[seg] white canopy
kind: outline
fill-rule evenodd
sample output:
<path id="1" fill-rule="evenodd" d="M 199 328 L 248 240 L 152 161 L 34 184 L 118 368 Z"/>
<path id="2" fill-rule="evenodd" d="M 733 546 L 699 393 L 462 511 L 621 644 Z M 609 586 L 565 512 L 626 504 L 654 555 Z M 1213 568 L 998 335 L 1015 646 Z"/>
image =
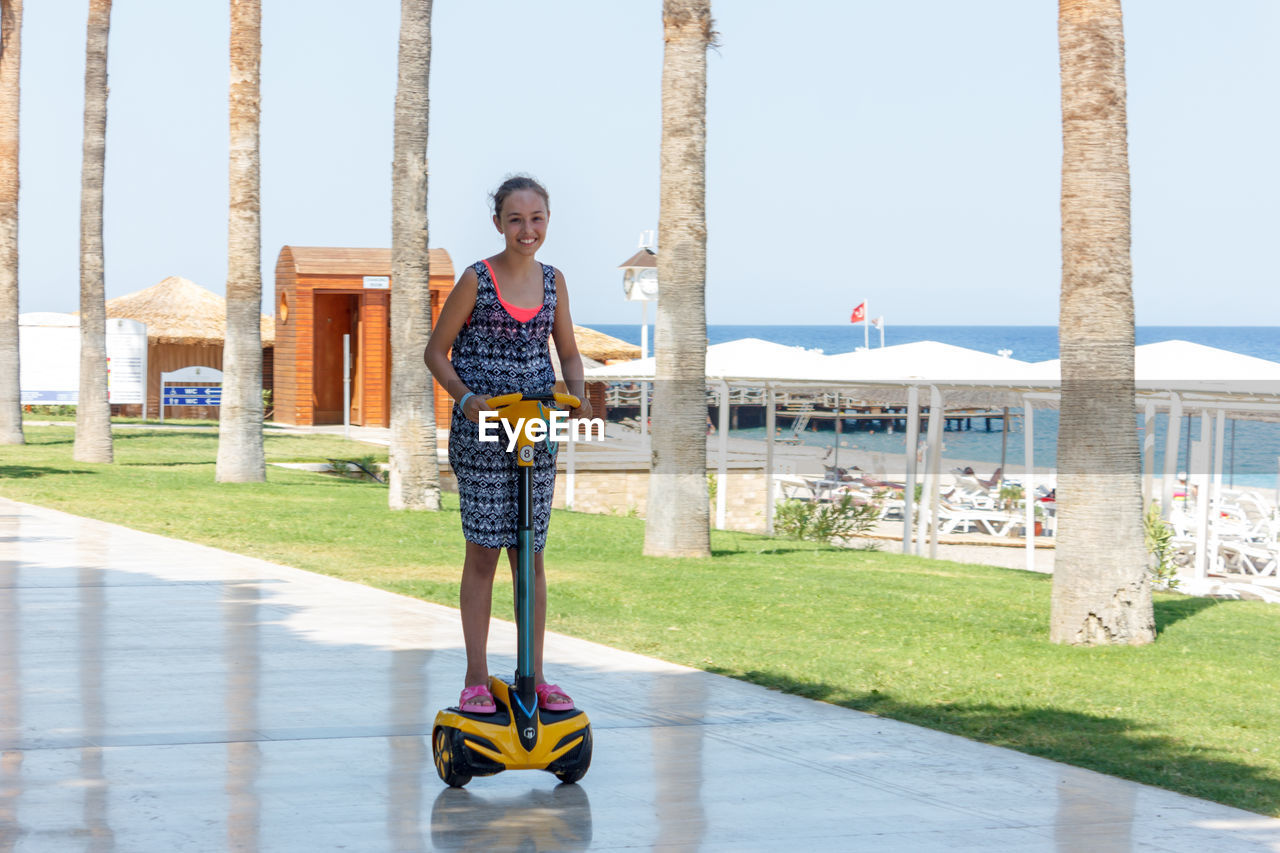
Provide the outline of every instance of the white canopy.
<path id="1" fill-rule="evenodd" d="M 754 338 L 744 338 L 707 347 L 705 374 L 708 379 L 764 382 L 782 376 L 812 377 L 827 357 L 821 351 L 783 345 Z M 654 380 L 655 372 L 655 357 L 650 357 L 586 370 L 586 379 L 596 381 Z"/>
<path id="2" fill-rule="evenodd" d="M 820 387 L 832 391 L 847 390 L 868 401 L 895 403 L 904 399 L 908 386 L 936 386 L 949 389 L 949 401 L 955 405 L 1022 405 L 1022 393 L 1033 392 L 1036 405 L 1054 407 L 1060 383 L 1060 359 L 1031 363 L 933 341 L 925 341 L 831 355 L 812 350 L 748 338 L 707 347 L 707 380 L 723 380 L 739 385 L 786 387 Z M 1141 396 L 1178 392 L 1191 401 L 1261 402 L 1265 410 L 1280 401 L 1280 363 L 1180 340 L 1172 340 L 1136 347 L 1136 387 Z M 586 378 L 595 381 L 652 381 L 655 359 L 650 358 L 587 369 Z"/>
<path id="3" fill-rule="evenodd" d="M 1140 346 L 1135 349 L 1135 372 L 1139 389 L 1182 390 L 1208 392 L 1280 395 L 1280 363 L 1180 340 L 1172 340 Z"/>
<path id="4" fill-rule="evenodd" d="M 1280 363 L 1181 340 L 1170 340 L 1135 347 L 1135 386 L 1140 396 L 1177 393 L 1184 396 L 1189 404 L 1193 401 L 1256 402 L 1275 404 L 1280 398 Z M 1060 383 L 1060 359 L 1032 364 L 1032 375 L 1056 388 Z"/>
<path id="5" fill-rule="evenodd" d="M 1032 372 L 1030 363 L 980 351 L 933 341 L 922 341 L 880 348 L 869 349 L 829 356 L 824 365 L 824 377 L 846 382 L 885 384 L 988 385 L 1002 386 L 1027 384 Z"/>
<path id="6" fill-rule="evenodd" d="M 825 356 L 822 351 L 782 345 L 754 338 L 746 338 L 707 347 L 706 378 L 746 382 L 785 384 L 795 383 L 834 386 L 874 384 L 897 385 L 912 384 L 1026 386 L 1033 375 L 1041 375 L 1026 362 L 942 343 L 927 341 Z M 587 378 L 596 381 L 653 379 L 655 358 L 651 357 L 587 370 Z"/>

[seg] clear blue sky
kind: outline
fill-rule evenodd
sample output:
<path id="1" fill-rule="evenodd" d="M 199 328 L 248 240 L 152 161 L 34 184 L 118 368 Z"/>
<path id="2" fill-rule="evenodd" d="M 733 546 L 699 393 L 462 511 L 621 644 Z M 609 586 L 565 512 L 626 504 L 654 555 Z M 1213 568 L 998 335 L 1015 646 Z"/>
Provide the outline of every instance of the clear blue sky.
<path id="1" fill-rule="evenodd" d="M 862 298 L 891 324 L 1055 324 L 1060 265 L 1058 204 L 1060 143 L 1056 2 L 1019 0 L 884 2 L 875 0 L 719 0 L 712 5 L 723 45 L 708 58 L 708 318 L 711 323 L 841 324 Z M 639 322 L 639 306 L 623 301 L 618 264 L 634 251 L 639 231 L 657 226 L 662 38 L 659 0 L 435 1 L 430 130 L 430 242 L 449 251 L 458 267 L 501 248 L 488 221 L 487 195 L 509 171 L 531 172 L 549 186 L 554 216 L 542 257 L 566 272 L 577 323 Z M 1280 4 L 1273 0 L 1125 0 L 1137 317 L 1143 325 L 1276 324 L 1280 180 L 1275 103 L 1280 82 Z M 138 291 L 176 273 L 221 294 L 226 274 L 227 3 L 121 0 L 111 19 L 105 226 L 107 297 Z M 390 245 L 390 167 L 399 3 L 389 0 L 264 0 L 262 191 L 264 300 L 270 311 L 275 259 L 282 245 Z M 21 310 L 75 310 L 86 0 L 26 3 L 23 42 Z"/>

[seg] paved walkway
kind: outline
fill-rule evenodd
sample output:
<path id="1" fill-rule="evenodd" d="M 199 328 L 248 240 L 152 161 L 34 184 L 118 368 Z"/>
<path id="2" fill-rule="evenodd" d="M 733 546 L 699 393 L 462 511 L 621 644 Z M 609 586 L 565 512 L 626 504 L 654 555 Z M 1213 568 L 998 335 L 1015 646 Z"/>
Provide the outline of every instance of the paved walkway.
<path id="1" fill-rule="evenodd" d="M 545 773 L 509 772 L 454 791 L 441 785 L 431 764 L 429 733 L 435 709 L 455 701 L 464 664 L 456 611 L 306 572 L 0 499 L 0 851 L 279 851 L 570 850 L 1109 851 L 1280 851 L 1280 821 L 560 636 L 548 637 L 548 667 L 591 715 L 595 732 L 595 764 L 581 784 L 562 786 Z M 512 668 L 513 629 L 495 622 L 494 668 Z"/>

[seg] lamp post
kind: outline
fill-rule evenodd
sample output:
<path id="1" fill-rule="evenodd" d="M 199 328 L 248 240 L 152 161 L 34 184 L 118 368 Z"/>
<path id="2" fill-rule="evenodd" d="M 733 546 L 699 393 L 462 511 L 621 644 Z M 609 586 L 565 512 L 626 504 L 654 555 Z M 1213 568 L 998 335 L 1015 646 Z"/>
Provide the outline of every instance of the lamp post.
<path id="1" fill-rule="evenodd" d="M 641 359 L 649 356 L 648 338 L 648 303 L 658 299 L 658 285 L 656 251 L 653 245 L 654 231 L 641 232 L 638 252 L 618 267 L 623 270 L 624 295 L 627 300 L 640 302 L 642 307 L 641 342 Z M 642 438 L 648 436 L 648 403 L 649 383 L 642 382 L 640 388 L 640 429 Z"/>

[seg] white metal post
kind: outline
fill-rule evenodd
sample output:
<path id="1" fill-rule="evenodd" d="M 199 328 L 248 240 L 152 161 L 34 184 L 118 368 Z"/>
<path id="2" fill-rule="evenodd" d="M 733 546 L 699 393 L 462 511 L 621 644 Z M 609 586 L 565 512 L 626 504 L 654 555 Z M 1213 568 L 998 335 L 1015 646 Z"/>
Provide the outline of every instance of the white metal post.
<path id="1" fill-rule="evenodd" d="M 930 477 L 930 455 L 932 448 L 929 439 L 929 435 L 933 428 L 935 413 L 930 409 L 928 422 L 925 429 L 925 438 L 923 455 L 920 460 L 922 487 L 920 506 L 917 512 L 915 551 L 918 556 L 924 556 L 930 517 L 929 508 L 929 492 L 937 487 Z"/>
<path id="2" fill-rule="evenodd" d="M 648 437 L 649 403 L 648 399 L 650 384 L 646 382 L 640 382 L 640 432 L 642 439 Z M 648 341 L 647 300 L 642 300 L 641 349 L 641 359 L 648 358 L 649 352 Z M 655 365 L 655 377 L 656 375 L 656 363 Z"/>
<path id="3" fill-rule="evenodd" d="M 721 379 L 719 383 L 718 453 L 719 459 L 717 477 L 716 516 L 716 527 L 723 530 L 726 525 L 727 456 L 728 447 L 727 443 L 729 423 L 729 387 L 728 382 Z"/>
<path id="4" fill-rule="evenodd" d="M 1154 401 L 1149 400 L 1145 403 L 1144 418 L 1143 445 L 1143 486 L 1142 490 L 1144 505 L 1144 513 L 1154 497 L 1155 436 L 1156 405 Z"/>
<path id="5" fill-rule="evenodd" d="M 1179 439 L 1182 413 L 1181 400 L 1176 392 L 1171 397 L 1165 446 L 1164 468 L 1162 482 L 1161 513 L 1162 520 L 1169 520 L 1173 506 L 1173 495 L 1176 476 Z"/>
<path id="6" fill-rule="evenodd" d="M 942 449 L 942 434 L 945 424 L 945 412 L 941 393 L 936 386 L 930 386 L 929 456 L 929 478 L 933 486 L 928 491 L 930 533 L 929 548 L 929 556 L 932 560 L 937 558 L 939 518 L 941 453 Z"/>
<path id="7" fill-rule="evenodd" d="M 1218 409 L 1216 417 L 1213 474 L 1211 492 L 1211 505 L 1215 512 L 1211 515 L 1209 563 L 1212 568 L 1216 568 L 1219 560 L 1218 539 L 1219 517 L 1216 509 L 1222 506 L 1222 489 L 1224 454 L 1224 446 L 1226 413 L 1225 409 Z"/>
<path id="8" fill-rule="evenodd" d="M 1207 579 L 1209 559 L 1210 494 L 1210 436 L 1212 429 L 1209 410 L 1201 409 L 1201 419 L 1200 438 L 1195 441 L 1187 462 L 1187 505 L 1190 506 L 1193 487 L 1196 495 L 1195 509 L 1196 545 L 1194 570 L 1196 583 L 1201 583 Z"/>
<path id="9" fill-rule="evenodd" d="M 1029 571 L 1035 571 L 1035 513 L 1034 439 L 1033 409 L 1031 399 L 1025 395 L 1023 399 L 1024 413 L 1024 454 L 1025 468 L 1024 491 L 1026 567 Z"/>
<path id="10" fill-rule="evenodd" d="M 141 368 L 143 388 L 142 399 L 142 416 L 144 423 L 147 419 L 148 413 L 149 379 L 149 341 L 142 349 L 142 353 L 141 360 L 142 364 Z"/>
<path id="11" fill-rule="evenodd" d="M 902 553 L 910 554 L 911 547 L 914 509 L 914 496 L 917 473 L 917 458 L 919 403 L 919 389 L 912 385 L 908 389 L 908 405 L 906 439 L 906 468 L 903 501 L 904 507 Z"/>
<path id="12" fill-rule="evenodd" d="M 766 441 L 765 486 L 766 503 L 765 512 L 765 527 L 767 535 L 772 535 L 774 531 L 775 482 L 774 475 L 774 439 L 776 416 L 774 393 L 770 385 L 766 383 L 765 387 L 766 403 Z"/>
<path id="13" fill-rule="evenodd" d="M 350 334 L 343 334 L 343 415 L 344 437 L 350 438 L 350 391 Z"/>

